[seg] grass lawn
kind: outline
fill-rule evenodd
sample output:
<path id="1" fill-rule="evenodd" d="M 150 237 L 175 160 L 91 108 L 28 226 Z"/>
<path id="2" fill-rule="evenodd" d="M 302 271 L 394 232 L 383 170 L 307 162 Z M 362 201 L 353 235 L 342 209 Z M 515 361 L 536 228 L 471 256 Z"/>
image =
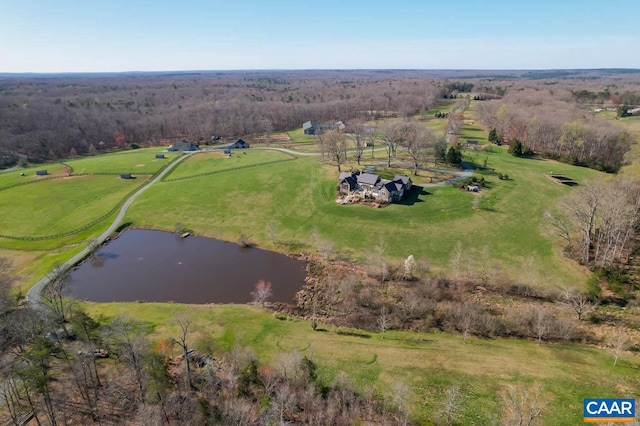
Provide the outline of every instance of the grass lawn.
<path id="1" fill-rule="evenodd" d="M 68 168 L 62 164 L 58 163 L 49 163 L 41 165 L 23 168 L 19 168 L 14 171 L 0 174 L 0 190 L 18 184 L 25 183 L 38 182 L 53 177 L 60 177 L 68 175 Z M 36 170 L 46 170 L 48 174 L 45 176 L 36 176 Z M 19 175 L 24 172 L 24 177 Z"/>
<path id="2" fill-rule="evenodd" d="M 234 150 L 231 157 L 227 157 L 223 152 L 214 152 L 200 153 L 193 155 L 170 172 L 170 175 L 166 176 L 166 180 L 170 180 L 177 179 L 199 175 L 205 173 L 213 173 L 226 170 L 234 169 L 240 167 L 254 166 L 263 163 L 293 159 L 294 157 L 285 153 L 274 151 L 268 151 L 256 149 L 248 150 Z"/>
<path id="3" fill-rule="evenodd" d="M 291 141 L 295 143 L 304 142 L 315 142 L 315 140 L 313 136 L 304 134 L 302 127 L 295 129 L 287 132 L 289 136 Z"/>
<path id="4" fill-rule="evenodd" d="M 579 182 L 586 177 L 597 175 L 595 171 L 554 162 L 523 159 L 510 156 L 505 150 L 495 148 L 496 152 L 487 152 L 473 160 L 480 161 L 488 156 L 488 165 L 496 170 L 485 175 L 492 189 L 481 191 L 479 203 L 474 195 L 449 186 L 426 189 L 423 193 L 415 192 L 412 205 L 396 204 L 380 209 L 357 205 L 339 206 L 335 201 L 337 168 L 319 165 L 317 158 L 301 158 L 297 160 L 190 179 L 188 183 L 182 181 L 158 183 L 139 198 L 129 211 L 125 220 L 133 222 L 135 226 L 173 230 L 177 221 L 200 234 L 236 241 L 241 234 L 249 234 L 254 243 L 279 250 L 313 250 L 311 235 L 316 228 L 323 238 L 332 240 L 343 257 L 366 262 L 366 255 L 381 238 L 386 243 L 388 257 L 398 260 L 412 254 L 417 258 L 426 258 L 436 269 L 447 270 L 451 253 L 459 240 L 463 245 L 468 256 L 473 256 L 487 246 L 492 257 L 515 276 L 521 274 L 523 264 L 530 264 L 527 276 L 535 276 L 535 283 L 543 285 L 562 284 L 583 285 L 586 275 L 555 251 L 554 239 L 541 235 L 541 217 L 545 209 L 554 207 L 557 199 L 572 189 L 549 180 L 544 174 L 552 171 L 569 176 Z M 274 248 L 266 234 L 267 225 L 272 219 L 279 227 L 278 245 Z M 510 175 L 511 181 L 499 181 L 496 176 L 499 170 Z M 185 175 L 191 174 L 187 161 L 177 170 Z M 189 216 L 185 215 L 184 205 L 189 205 Z M 473 209 L 474 203 L 481 208 Z"/>
<path id="5" fill-rule="evenodd" d="M 117 176 L 82 176 L 42 181 L 36 184 L 20 186 L 0 191 L 0 214 L 3 219 L 0 223 L 0 234 L 23 237 L 32 237 L 52 235 L 71 231 L 87 224 L 105 214 L 112 208 L 127 194 L 143 183 L 145 179 L 122 180 Z"/>
<path id="6" fill-rule="evenodd" d="M 72 167 L 75 174 L 92 173 L 121 173 L 144 174 L 153 174 L 180 154 L 167 152 L 163 152 L 166 148 L 160 147 L 124 151 L 112 154 L 101 155 L 65 161 L 66 164 Z M 156 159 L 155 155 L 159 153 L 165 154 L 166 159 Z"/>
<path id="7" fill-rule="evenodd" d="M 274 363 L 278 354 L 297 350 L 310 357 L 319 365 L 318 373 L 322 382 L 329 384 L 339 372 L 344 371 L 352 378 L 360 391 L 373 388 L 381 395 L 388 395 L 392 386 L 399 380 L 409 386 L 412 417 L 421 424 L 433 422 L 446 388 L 454 384 L 459 384 L 465 397 L 458 424 L 494 424 L 501 410 L 500 391 L 510 385 L 541 383 L 548 402 L 542 420 L 545 425 L 566 425 L 582 423 L 582 400 L 586 397 L 640 397 L 640 356 L 626 352 L 614 368 L 612 353 L 597 348 L 574 345 L 541 344 L 513 339 L 483 340 L 471 337 L 464 344 L 461 336 L 439 333 L 386 332 L 383 339 L 378 333 L 356 332 L 359 336 L 339 334 L 343 330 L 320 325 L 321 331 L 313 332 L 307 321 L 274 315 L 246 305 L 186 306 L 173 304 L 112 303 L 108 304 L 84 304 L 90 313 L 107 317 L 122 313 L 154 325 L 153 338 L 178 337 L 177 326 L 170 319 L 186 313 L 193 321 L 193 333 L 190 337 L 190 345 L 219 354 L 230 351 L 234 344 L 251 347 L 262 363 Z"/>

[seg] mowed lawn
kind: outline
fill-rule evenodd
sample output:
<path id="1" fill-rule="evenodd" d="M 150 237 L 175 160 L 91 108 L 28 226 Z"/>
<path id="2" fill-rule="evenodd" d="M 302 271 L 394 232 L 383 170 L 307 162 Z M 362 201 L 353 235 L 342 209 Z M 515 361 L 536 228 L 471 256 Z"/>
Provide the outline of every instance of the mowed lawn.
<path id="1" fill-rule="evenodd" d="M 0 190 L 18 184 L 42 181 L 52 177 L 68 176 L 68 168 L 62 164 L 58 163 L 48 163 L 43 165 L 20 168 L 10 172 L 0 173 Z M 47 176 L 40 176 L 36 175 L 36 170 L 47 170 Z M 22 172 L 25 176 L 20 176 Z"/>
<path id="2" fill-rule="evenodd" d="M 47 236 L 72 231 L 92 221 L 109 212 L 124 196 L 144 182 L 143 178 L 123 180 L 116 176 L 78 176 L 60 179 L 48 180 L 37 183 L 6 189 L 0 192 L 0 226 L 0 234 L 23 237 Z"/>
<path id="3" fill-rule="evenodd" d="M 291 159 L 296 158 L 291 155 L 276 151 L 268 151 L 251 149 L 249 150 L 233 150 L 231 157 L 227 157 L 222 151 L 206 152 L 196 154 L 184 161 L 166 176 L 166 180 L 170 180 L 199 175 L 205 173 L 213 173 L 221 171 L 250 166 L 254 166 L 258 164 Z"/>
<path id="4" fill-rule="evenodd" d="M 107 154 L 64 161 L 66 164 L 73 168 L 74 174 L 93 173 L 113 173 L 152 174 L 156 172 L 173 159 L 181 154 L 166 152 L 160 147 L 125 151 L 112 154 Z M 155 158 L 157 154 L 164 154 L 166 158 L 162 159 Z"/>
<path id="5" fill-rule="evenodd" d="M 463 243 L 465 255 L 475 261 L 483 247 L 487 245 L 491 257 L 515 277 L 522 273 L 536 277 L 535 282 L 547 285 L 583 285 L 586 275 L 563 257 L 554 246 L 555 237 L 545 236 L 541 221 L 544 210 L 553 208 L 560 197 L 569 193 L 572 189 L 556 183 L 544 175 L 552 172 L 565 174 L 579 182 L 597 172 L 551 161 L 531 160 L 512 157 L 505 150 L 496 148 L 494 152 L 478 154 L 477 161 L 488 158 L 488 165 L 496 169 L 485 176 L 491 187 L 475 195 L 450 186 L 416 189 L 409 203 L 392 205 L 379 209 L 358 205 L 339 206 L 335 201 L 338 172 L 336 168 L 320 165 L 317 158 L 302 158 L 292 161 L 199 177 L 184 181 L 157 183 L 134 203 L 125 220 L 133 222 L 135 226 L 173 230 L 177 221 L 199 234 L 234 241 L 242 234 L 249 235 L 254 243 L 279 250 L 314 250 L 312 235 L 316 229 L 322 238 L 334 241 L 340 257 L 367 262 L 374 246 L 380 241 L 384 241 L 387 256 L 398 261 L 411 254 L 418 258 L 425 258 L 435 269 L 450 270 L 449 260 L 457 242 Z M 274 220 L 279 230 L 274 247 L 267 235 L 267 224 Z M 177 169 L 184 175 L 191 174 L 187 161 Z M 498 171 L 509 174 L 510 181 L 497 180 Z"/>
<path id="6" fill-rule="evenodd" d="M 625 352 L 614 368 L 612 352 L 592 347 L 561 344 L 544 344 L 514 339 L 479 339 L 471 336 L 464 344 L 461 336 L 442 333 L 386 332 L 383 339 L 379 333 L 366 332 L 342 329 L 321 325 L 315 333 L 307 321 L 279 316 L 246 305 L 189 306 L 170 304 L 113 303 L 109 304 L 83 304 L 93 316 L 103 315 L 108 318 L 124 314 L 155 325 L 152 339 L 173 339 L 179 335 L 177 325 L 171 318 L 185 314 L 193 321 L 192 334 L 187 338 L 191 346 L 220 355 L 230 351 L 235 344 L 250 347 L 262 363 L 276 363 L 279 354 L 298 351 L 317 362 L 319 379 L 329 385 L 339 372 L 345 371 L 360 391 L 375 389 L 379 395 L 391 396 L 391 390 L 398 381 L 406 384 L 410 390 L 408 401 L 414 419 L 423 425 L 435 421 L 447 387 L 457 384 L 465 397 L 457 424 L 498 424 L 502 406 L 501 392 L 510 385 L 541 385 L 547 405 L 540 424 L 549 425 L 570 425 L 582 423 L 582 398 L 595 397 L 640 397 L 640 355 Z"/>

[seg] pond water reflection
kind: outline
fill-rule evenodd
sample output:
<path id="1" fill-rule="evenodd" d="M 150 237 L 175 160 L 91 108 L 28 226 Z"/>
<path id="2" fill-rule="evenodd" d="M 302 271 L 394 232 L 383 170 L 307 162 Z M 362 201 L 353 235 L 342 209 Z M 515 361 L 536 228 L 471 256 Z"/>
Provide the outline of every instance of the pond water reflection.
<path id="1" fill-rule="evenodd" d="M 212 303 L 245 303 L 251 301 L 251 293 L 259 280 L 271 281 L 273 294 L 271 301 L 293 303 L 295 294 L 304 285 L 305 263 L 277 253 L 254 248 L 244 248 L 235 244 L 208 238 L 193 236 L 184 239 L 173 233 L 147 230 L 128 230 L 115 240 L 110 242 L 98 250 L 94 258 L 89 258 L 70 274 L 70 291 L 76 298 L 98 302 L 129 301 L 170 302 L 199 304 Z"/>

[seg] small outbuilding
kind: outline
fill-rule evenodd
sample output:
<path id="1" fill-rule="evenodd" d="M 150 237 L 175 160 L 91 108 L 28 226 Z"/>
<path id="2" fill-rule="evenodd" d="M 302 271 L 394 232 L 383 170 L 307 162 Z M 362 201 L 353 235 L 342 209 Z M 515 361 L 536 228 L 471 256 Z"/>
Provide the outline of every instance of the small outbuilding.
<path id="1" fill-rule="evenodd" d="M 228 157 L 230 157 L 232 154 L 232 152 L 228 149 L 224 149 L 223 153 Z"/>
<path id="2" fill-rule="evenodd" d="M 47 170 L 37 170 L 36 173 L 37 176 L 44 176 L 48 175 L 48 174 Z"/>
<path id="3" fill-rule="evenodd" d="M 133 179 L 133 177 L 131 173 L 121 173 L 120 176 L 121 179 Z"/>
<path id="4" fill-rule="evenodd" d="M 163 154 L 156 154 L 155 158 L 158 159 L 165 159 L 165 155 Z"/>

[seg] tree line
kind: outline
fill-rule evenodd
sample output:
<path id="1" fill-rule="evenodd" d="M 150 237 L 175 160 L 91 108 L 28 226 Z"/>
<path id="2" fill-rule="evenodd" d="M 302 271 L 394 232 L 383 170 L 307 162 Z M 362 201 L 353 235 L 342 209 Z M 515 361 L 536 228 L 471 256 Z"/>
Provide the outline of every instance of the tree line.
<path id="1" fill-rule="evenodd" d="M 150 144 L 167 143 L 179 138 L 205 142 L 216 136 L 232 138 L 298 128 L 306 121 L 350 120 L 357 117 L 369 119 L 384 116 L 410 116 L 425 111 L 433 105 L 445 89 L 444 81 L 423 76 L 418 73 L 362 74 L 322 72 L 280 72 L 258 73 L 239 72 L 235 73 L 218 73 L 159 75 L 155 74 L 37 78 L 16 77 L 0 79 L 0 158 L 5 165 L 17 162 L 19 153 L 26 155 L 30 161 L 40 161 L 70 156 L 71 152 L 82 155 L 108 149 L 123 148 L 131 144 Z"/>
<path id="2" fill-rule="evenodd" d="M 491 101 L 480 103 L 476 110 L 478 119 L 493 133 L 493 142 L 515 144 L 520 143 L 520 152 L 530 152 L 576 165 L 585 166 L 607 172 L 617 172 L 624 163 L 624 158 L 634 140 L 631 134 L 603 119 L 591 114 L 587 114 L 560 96 L 524 90 L 509 93 L 499 101 Z"/>

